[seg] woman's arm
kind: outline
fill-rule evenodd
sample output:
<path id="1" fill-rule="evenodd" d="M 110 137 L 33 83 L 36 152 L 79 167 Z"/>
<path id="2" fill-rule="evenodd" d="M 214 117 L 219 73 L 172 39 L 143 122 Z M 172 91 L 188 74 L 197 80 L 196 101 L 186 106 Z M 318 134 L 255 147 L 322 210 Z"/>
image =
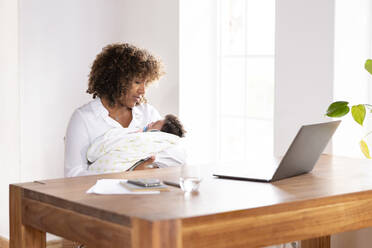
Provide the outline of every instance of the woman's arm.
<path id="1" fill-rule="evenodd" d="M 76 110 L 73 114 L 70 120 L 67 130 L 65 140 L 65 150 L 64 173 L 65 177 L 69 177 L 90 175 L 94 173 L 87 171 L 88 166 L 88 162 L 86 158 L 87 149 L 88 149 L 90 142 L 87 128 L 83 118 L 79 110 Z"/>

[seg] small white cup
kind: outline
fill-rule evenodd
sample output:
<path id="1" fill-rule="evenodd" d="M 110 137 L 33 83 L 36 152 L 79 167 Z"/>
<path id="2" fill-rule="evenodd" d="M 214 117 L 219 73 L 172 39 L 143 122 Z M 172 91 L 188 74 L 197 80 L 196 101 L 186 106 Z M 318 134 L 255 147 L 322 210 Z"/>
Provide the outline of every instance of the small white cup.
<path id="1" fill-rule="evenodd" d="M 186 193 L 188 193 L 197 192 L 199 188 L 200 183 L 202 180 L 200 169 L 200 166 L 196 165 L 183 165 L 181 168 L 180 176 L 180 180 L 179 178 L 181 189 Z"/>

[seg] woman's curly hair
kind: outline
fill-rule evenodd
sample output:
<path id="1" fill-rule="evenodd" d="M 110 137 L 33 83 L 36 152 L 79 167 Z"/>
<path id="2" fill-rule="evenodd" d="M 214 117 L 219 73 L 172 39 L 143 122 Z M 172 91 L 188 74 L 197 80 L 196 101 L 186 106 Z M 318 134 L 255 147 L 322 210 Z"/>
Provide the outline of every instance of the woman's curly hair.
<path id="1" fill-rule="evenodd" d="M 147 85 L 152 82 L 159 79 L 164 74 L 162 62 L 156 58 L 145 49 L 141 49 L 127 43 L 121 44 L 111 44 L 103 48 L 101 53 L 97 55 L 90 72 L 87 93 L 92 94 L 94 99 L 96 96 L 105 98 L 109 101 L 109 105 L 113 107 L 118 99 L 122 96 L 127 94 L 133 80 L 138 79 L 145 80 Z M 146 102 L 145 97 L 140 102 Z"/>
<path id="2" fill-rule="evenodd" d="M 161 131 L 173 134 L 178 136 L 182 138 L 183 137 L 184 137 L 186 132 L 183 127 L 183 126 L 179 120 L 175 115 L 169 114 L 167 115 L 166 115 L 164 119 L 164 123 L 160 131 Z"/>

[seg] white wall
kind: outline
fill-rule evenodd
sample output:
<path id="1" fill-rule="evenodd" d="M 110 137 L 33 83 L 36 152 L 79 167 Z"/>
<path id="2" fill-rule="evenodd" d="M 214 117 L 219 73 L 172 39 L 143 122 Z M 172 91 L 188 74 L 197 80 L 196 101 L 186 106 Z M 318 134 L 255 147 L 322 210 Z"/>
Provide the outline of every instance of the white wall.
<path id="1" fill-rule="evenodd" d="M 63 151 L 63 138 L 67 122 L 73 109 L 87 101 L 91 97 L 85 93 L 89 68 L 96 55 L 106 44 L 114 42 L 130 42 L 146 48 L 159 55 L 167 66 L 168 75 L 160 81 L 159 86 L 149 90 L 149 100 L 163 113 L 178 113 L 178 8 L 177 1 L 122 1 L 118 0 L 110 1 L 97 0 L 93 1 L 53 1 L 33 0 L 31 1 L 21 1 L 20 12 L 20 73 L 21 77 L 22 145 L 22 180 L 27 181 L 37 178 L 59 177 L 63 175 L 62 153 L 57 151 Z M 52 161 L 54 170 L 49 170 Z"/>
<path id="2" fill-rule="evenodd" d="M 1 168 L 0 181 L 0 236 L 7 236 L 9 235 L 8 224 L 9 207 L 8 198 L 9 184 L 18 180 L 20 172 L 20 165 L 19 161 L 20 157 L 20 147 L 19 138 L 20 134 L 19 123 L 19 93 L 18 70 L 18 2 L 13 0 L 0 0 L 0 90 L 0 164 Z"/>
<path id="3" fill-rule="evenodd" d="M 39 179 L 63 177 L 63 139 L 68 121 L 74 109 L 92 98 L 86 93 L 88 74 L 93 60 L 105 45 L 115 42 L 132 42 L 153 52 L 163 59 L 168 74 L 151 93 L 148 100 L 163 113 L 178 113 L 178 2 L 169 1 L 73 0 L 60 1 L 28 0 L 0 0 L 0 30 L 1 34 L 0 45 L 0 90 L 1 112 L 0 133 L 2 138 L 0 162 L 2 166 L 0 185 L 0 236 L 9 238 L 8 221 L 8 184 Z M 163 98 L 163 91 L 167 96 Z"/>
<path id="4" fill-rule="evenodd" d="M 274 153 L 277 155 L 283 155 L 291 141 L 301 125 L 305 123 L 313 123 L 326 121 L 327 119 L 324 115 L 328 106 L 332 102 L 333 90 L 333 72 L 334 30 L 334 0 L 277 0 L 276 21 L 275 95 L 274 116 Z"/>
<path id="5" fill-rule="evenodd" d="M 73 110 L 90 99 L 89 95 L 85 93 L 89 68 L 95 56 L 105 44 L 120 41 L 121 25 L 121 8 L 120 1 L 99 1 L 79 1 L 70 0 L 62 1 L 25 0 L 20 2 L 20 10 L 19 14 L 20 24 L 20 54 L 21 114 L 21 181 L 27 181 L 45 178 L 63 177 L 63 139 L 67 123 Z"/>
<path id="6" fill-rule="evenodd" d="M 122 13 L 122 25 L 123 31 L 121 34 L 121 39 L 145 48 L 161 58 L 165 66 L 166 74 L 160 81 L 149 89 L 147 95 L 151 104 L 155 105 L 161 114 L 164 115 L 169 113 L 178 114 L 179 108 L 178 98 L 179 86 L 179 5 L 178 0 L 123 0 Z"/>
<path id="7" fill-rule="evenodd" d="M 351 105 L 372 102 L 372 77 L 364 68 L 365 59 L 372 57 L 372 41 L 371 37 L 372 33 L 372 0 L 356 0 L 352 1 L 346 0 L 337 0 L 335 8 L 335 64 L 334 97 L 335 100 L 344 100 L 349 101 Z M 343 118 L 342 124 L 334 137 L 334 154 L 353 157 L 365 158 L 359 147 L 359 141 L 365 134 L 371 130 L 371 117 L 368 113 L 364 123 L 365 129 L 361 128 L 353 119 L 350 114 Z M 365 140 L 370 144 L 372 136 Z"/>

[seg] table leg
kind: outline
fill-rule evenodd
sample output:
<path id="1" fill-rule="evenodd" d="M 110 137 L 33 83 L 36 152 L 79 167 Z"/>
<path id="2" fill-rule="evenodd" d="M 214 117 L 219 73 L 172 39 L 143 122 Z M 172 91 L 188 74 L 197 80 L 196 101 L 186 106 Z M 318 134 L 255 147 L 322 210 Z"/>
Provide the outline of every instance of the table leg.
<path id="1" fill-rule="evenodd" d="M 302 240 L 301 243 L 301 248 L 329 248 L 331 247 L 330 242 L 330 236 L 323 236 L 325 237 L 313 238 L 315 239 Z"/>
<path id="2" fill-rule="evenodd" d="M 22 225 L 22 189 L 19 187 L 14 185 L 10 185 L 9 192 L 9 210 L 10 232 L 10 248 L 46 248 L 46 233 L 38 230 L 30 226 Z"/>

